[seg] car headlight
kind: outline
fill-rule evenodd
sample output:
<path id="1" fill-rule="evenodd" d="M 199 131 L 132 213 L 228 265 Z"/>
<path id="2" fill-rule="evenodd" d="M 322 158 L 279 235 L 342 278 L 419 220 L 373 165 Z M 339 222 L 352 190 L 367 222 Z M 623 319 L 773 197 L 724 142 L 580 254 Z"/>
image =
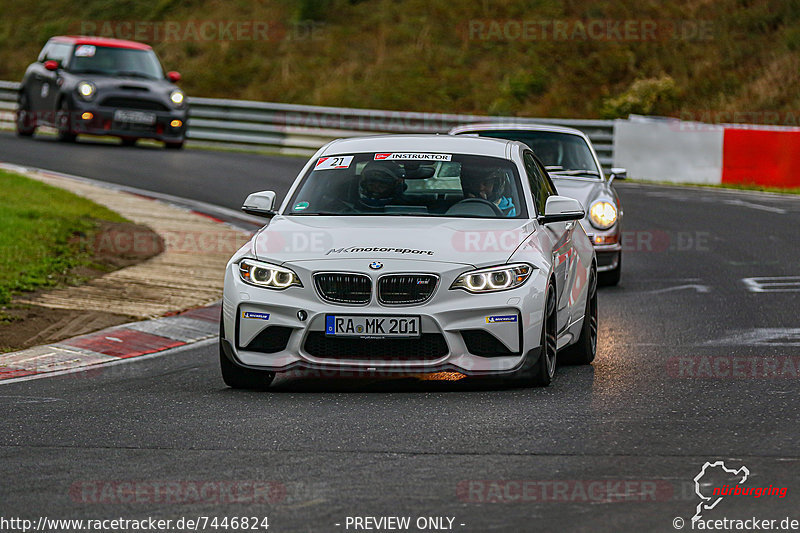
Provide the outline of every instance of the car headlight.
<path id="1" fill-rule="evenodd" d="M 239 274 L 241 279 L 246 283 L 261 287 L 281 290 L 293 286 L 303 286 L 297 275 L 292 270 L 282 267 L 249 259 L 244 259 L 239 264 Z"/>
<path id="2" fill-rule="evenodd" d="M 610 228 L 617 221 L 617 209 L 612 203 L 605 201 L 597 201 L 590 206 L 589 217 L 590 222 L 595 228 L 603 230 Z"/>
<path id="3" fill-rule="evenodd" d="M 77 86 L 77 91 L 81 98 L 87 101 L 92 100 L 96 93 L 96 87 L 93 83 L 85 81 L 81 81 Z"/>
<path id="4" fill-rule="evenodd" d="M 169 97 L 171 102 L 177 107 L 179 107 L 183 105 L 185 98 L 185 96 L 183 92 L 179 90 L 175 90 L 171 92 Z"/>
<path id="5" fill-rule="evenodd" d="M 533 270 L 533 267 L 527 264 L 513 264 L 479 269 L 467 272 L 459 276 L 453 283 L 450 288 L 453 289 L 462 289 L 472 293 L 482 293 L 502 291 L 518 287 L 525 283 Z"/>

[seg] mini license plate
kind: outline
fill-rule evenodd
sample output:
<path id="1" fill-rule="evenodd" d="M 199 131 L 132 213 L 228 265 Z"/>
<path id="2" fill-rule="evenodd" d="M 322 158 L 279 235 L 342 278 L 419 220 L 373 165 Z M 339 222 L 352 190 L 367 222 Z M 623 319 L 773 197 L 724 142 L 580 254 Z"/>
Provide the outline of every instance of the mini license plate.
<path id="1" fill-rule="evenodd" d="M 421 333 L 421 321 L 419 316 L 380 316 L 358 315 L 326 315 L 326 327 L 325 332 L 327 336 L 347 337 L 400 338 L 419 337 Z"/>
<path id="2" fill-rule="evenodd" d="M 147 112 L 135 111 L 116 110 L 113 115 L 114 121 L 134 124 L 153 125 L 156 121 L 156 114 Z"/>

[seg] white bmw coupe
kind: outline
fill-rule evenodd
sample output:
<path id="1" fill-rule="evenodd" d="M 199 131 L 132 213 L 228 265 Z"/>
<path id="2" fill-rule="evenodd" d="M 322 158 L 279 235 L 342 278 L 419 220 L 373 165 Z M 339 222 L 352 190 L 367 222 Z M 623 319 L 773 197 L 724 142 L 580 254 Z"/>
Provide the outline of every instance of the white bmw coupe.
<path id="1" fill-rule="evenodd" d="M 586 214 L 579 200 L 559 196 L 543 165 L 524 143 L 499 139 L 428 135 L 393 135 L 334 140 L 319 150 L 306 164 L 277 210 L 274 191 L 255 192 L 246 199 L 243 211 L 268 218 L 269 223 L 232 257 L 226 268 L 220 338 L 220 362 L 224 383 L 235 388 L 265 388 L 279 371 L 315 370 L 343 375 L 385 373 L 419 374 L 446 371 L 470 375 L 508 376 L 530 385 L 547 386 L 553 378 L 558 358 L 586 365 L 594 360 L 597 340 L 597 268 L 595 250 L 579 222 Z"/>

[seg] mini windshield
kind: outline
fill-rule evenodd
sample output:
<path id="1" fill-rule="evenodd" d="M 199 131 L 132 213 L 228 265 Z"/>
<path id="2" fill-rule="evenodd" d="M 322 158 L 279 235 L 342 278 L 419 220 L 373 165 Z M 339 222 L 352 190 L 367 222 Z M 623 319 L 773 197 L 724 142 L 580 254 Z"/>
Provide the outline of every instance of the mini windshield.
<path id="1" fill-rule="evenodd" d="M 108 47 L 82 44 L 76 46 L 69 64 L 69 72 L 79 73 L 137 77 L 149 79 L 163 79 L 163 70 L 153 50 L 144 50 Z"/>
<path id="2" fill-rule="evenodd" d="M 585 140 L 577 135 L 553 132 L 524 130 L 504 130 L 502 131 L 482 131 L 477 134 L 480 136 L 505 139 L 523 142 L 529 146 L 551 173 L 599 179 L 601 175 L 593 156 Z"/>
<path id="3" fill-rule="evenodd" d="M 291 199 L 285 214 L 303 216 L 316 215 L 432 216 L 482 218 L 526 218 L 527 213 L 517 169 L 511 161 L 492 157 L 436 153 L 362 153 L 358 154 L 323 157 L 314 162 L 314 167 L 304 178 Z"/>

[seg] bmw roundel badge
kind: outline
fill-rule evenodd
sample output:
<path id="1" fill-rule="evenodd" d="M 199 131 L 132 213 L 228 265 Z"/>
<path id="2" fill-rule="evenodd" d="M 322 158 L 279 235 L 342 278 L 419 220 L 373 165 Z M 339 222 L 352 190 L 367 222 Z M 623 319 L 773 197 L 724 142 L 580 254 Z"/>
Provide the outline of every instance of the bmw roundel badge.
<path id="1" fill-rule="evenodd" d="M 380 262 L 375 261 L 371 263 L 370 262 L 369 268 L 373 270 L 378 270 L 382 268 L 383 266 L 384 265 Z"/>

